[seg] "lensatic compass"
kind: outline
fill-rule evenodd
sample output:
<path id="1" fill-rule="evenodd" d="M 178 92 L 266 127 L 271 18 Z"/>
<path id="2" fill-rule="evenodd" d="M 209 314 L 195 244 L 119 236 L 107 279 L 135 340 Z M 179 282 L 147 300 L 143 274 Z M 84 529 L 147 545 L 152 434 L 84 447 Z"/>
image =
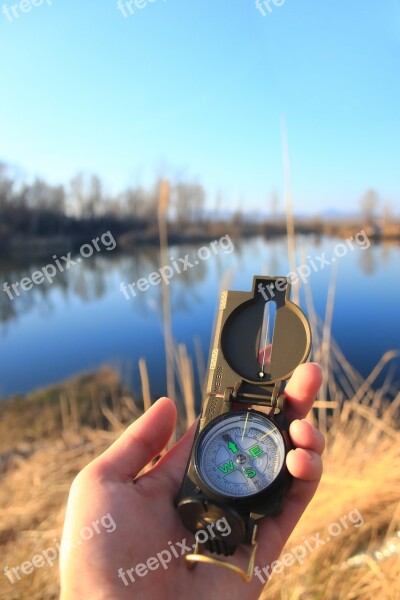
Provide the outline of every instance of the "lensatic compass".
<path id="1" fill-rule="evenodd" d="M 311 335 L 309 323 L 300 308 L 289 300 L 290 284 L 287 278 L 255 276 L 251 292 L 226 291 L 222 293 L 212 348 L 210 354 L 204 404 L 181 488 L 175 502 L 182 521 L 188 530 L 197 535 L 194 553 L 185 556 L 190 566 L 203 562 L 228 568 L 238 573 L 248 582 L 251 578 L 255 561 L 257 522 L 264 516 L 277 514 L 281 509 L 285 492 L 290 484 L 291 476 L 286 467 L 286 456 L 291 446 L 285 414 L 285 397 L 282 393 L 284 383 L 291 375 L 296 367 L 307 359 L 311 345 Z M 247 572 L 227 561 L 209 554 L 231 556 L 241 544 L 252 544 Z M 268 414 L 252 407 L 268 407 Z M 202 531 L 208 533 L 206 541 L 199 536 Z"/>

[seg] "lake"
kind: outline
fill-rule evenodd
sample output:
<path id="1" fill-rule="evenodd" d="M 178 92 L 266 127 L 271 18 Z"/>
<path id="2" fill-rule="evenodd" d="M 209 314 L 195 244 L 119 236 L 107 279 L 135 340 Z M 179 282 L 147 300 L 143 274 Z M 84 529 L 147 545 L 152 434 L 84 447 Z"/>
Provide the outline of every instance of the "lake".
<path id="1" fill-rule="evenodd" d="M 142 246 L 130 254 L 104 251 L 82 260 L 63 273 L 58 272 L 52 284 L 45 282 L 11 300 L 3 290 L 3 282 L 16 282 L 42 268 L 47 261 L 0 262 L 1 286 L 0 297 L 0 397 L 26 392 L 67 378 L 77 373 L 95 369 L 104 363 L 120 369 L 123 379 L 136 393 L 140 393 L 140 381 L 137 364 L 140 357 L 146 358 L 150 376 L 151 391 L 154 396 L 165 394 L 165 360 L 162 321 L 162 289 L 155 274 L 148 290 L 142 279 L 159 269 L 159 252 L 155 246 Z M 366 377 L 385 351 L 400 347 L 400 246 L 372 243 L 368 248 L 362 240 L 351 248 L 340 239 L 308 236 L 296 238 L 297 264 L 309 265 L 303 268 L 305 283 L 312 291 L 316 311 L 323 319 L 330 279 L 335 275 L 336 285 L 332 333 L 348 360 Z M 286 275 L 290 271 L 286 239 L 282 238 L 267 241 L 260 237 L 216 245 L 211 251 L 209 243 L 204 243 L 205 250 L 199 255 L 200 244 L 170 247 L 168 257 L 173 273 L 169 283 L 174 341 L 184 343 L 195 363 L 199 352 L 206 362 L 221 283 L 225 277 L 230 289 L 251 290 L 253 275 Z M 134 283 L 135 297 L 126 285 Z"/>

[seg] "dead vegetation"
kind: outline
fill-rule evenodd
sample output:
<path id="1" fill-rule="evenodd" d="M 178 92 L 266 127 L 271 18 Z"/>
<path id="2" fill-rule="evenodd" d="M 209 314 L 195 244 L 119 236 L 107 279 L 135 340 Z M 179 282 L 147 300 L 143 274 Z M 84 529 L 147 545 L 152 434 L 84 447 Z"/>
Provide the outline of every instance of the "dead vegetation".
<path id="1" fill-rule="evenodd" d="M 390 382 L 390 369 L 383 385 L 377 391 L 371 386 L 378 372 L 396 357 L 388 353 L 372 377 L 360 383 L 357 375 L 341 357 L 342 372 L 340 377 L 333 377 L 329 370 L 340 354 L 337 348 L 325 369 L 330 379 L 325 387 L 341 401 L 317 400 L 314 414 L 327 428 L 327 448 L 324 461 L 325 471 L 318 492 L 289 540 L 287 552 L 319 532 L 323 540 L 330 525 L 356 508 L 365 520 L 361 527 L 350 526 L 317 550 L 308 554 L 301 565 L 296 563 L 271 578 L 263 598 L 289 600 L 341 600 L 378 598 L 388 600 L 399 598 L 399 549 L 386 557 L 382 551 L 399 529 L 400 435 L 398 430 L 400 399 Z M 1 406 L 1 463 L 0 522 L 1 568 L 19 565 L 49 547 L 56 548 L 60 538 L 66 501 L 70 484 L 76 473 L 110 444 L 125 424 L 141 415 L 141 410 L 124 391 L 115 372 L 105 368 L 96 375 L 87 375 Z M 52 567 L 46 564 L 12 585 L 2 572 L 0 598 L 16 599 L 49 600 L 58 596 L 57 560 Z M 181 348 L 175 355 L 183 375 L 191 372 L 190 360 Z M 193 417 L 192 392 L 185 409 L 181 410 L 181 431 Z M 354 567 L 349 559 L 359 553 L 368 557 L 360 566 Z M 372 554 L 381 549 L 383 561 Z M 352 392 L 351 397 L 344 398 L 344 388 Z"/>

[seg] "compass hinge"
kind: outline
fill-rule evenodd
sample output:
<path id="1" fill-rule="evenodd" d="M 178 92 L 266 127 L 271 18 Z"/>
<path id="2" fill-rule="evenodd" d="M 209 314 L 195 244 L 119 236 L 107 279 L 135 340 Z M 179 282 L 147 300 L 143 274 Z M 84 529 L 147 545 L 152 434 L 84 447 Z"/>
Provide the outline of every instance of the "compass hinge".
<path id="1" fill-rule="evenodd" d="M 280 395 L 281 385 L 281 381 L 277 382 L 269 386 L 258 386 L 250 385 L 246 382 L 240 381 L 236 383 L 234 389 L 230 388 L 232 400 L 244 404 L 265 406 L 273 408 L 275 410 L 282 410 L 284 406 L 284 396 Z"/>

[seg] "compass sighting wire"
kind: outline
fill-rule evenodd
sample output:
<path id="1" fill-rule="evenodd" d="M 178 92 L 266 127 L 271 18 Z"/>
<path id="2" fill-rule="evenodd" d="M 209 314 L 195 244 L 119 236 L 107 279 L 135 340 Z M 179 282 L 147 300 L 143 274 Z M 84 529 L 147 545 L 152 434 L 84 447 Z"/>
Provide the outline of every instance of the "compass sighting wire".
<path id="1" fill-rule="evenodd" d="M 268 313 L 267 321 L 265 337 L 264 345 L 263 358 L 262 367 L 262 371 L 264 374 L 265 361 L 267 345 L 269 330 L 270 315 Z"/>

